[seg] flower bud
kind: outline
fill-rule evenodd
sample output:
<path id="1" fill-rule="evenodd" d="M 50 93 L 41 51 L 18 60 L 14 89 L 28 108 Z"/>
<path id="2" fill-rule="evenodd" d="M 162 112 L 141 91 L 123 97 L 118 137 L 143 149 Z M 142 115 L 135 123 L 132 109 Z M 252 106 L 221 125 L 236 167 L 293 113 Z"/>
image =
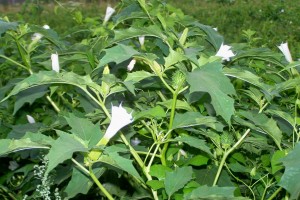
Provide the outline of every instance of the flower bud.
<path id="1" fill-rule="evenodd" d="M 51 55 L 52 65 L 52 70 L 55 70 L 53 71 L 59 72 L 60 69 L 59 62 L 58 54 L 56 53 L 57 54 L 53 54 Z"/>

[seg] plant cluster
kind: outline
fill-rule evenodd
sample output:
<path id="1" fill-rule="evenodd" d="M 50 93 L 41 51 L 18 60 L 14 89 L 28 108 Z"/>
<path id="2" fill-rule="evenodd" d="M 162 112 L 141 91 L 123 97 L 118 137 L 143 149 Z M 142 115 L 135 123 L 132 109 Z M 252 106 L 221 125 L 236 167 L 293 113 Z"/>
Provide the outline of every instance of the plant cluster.
<path id="1" fill-rule="evenodd" d="M 243 199 L 295 199 L 299 198 L 300 184 L 299 157 L 300 149 L 299 116 L 299 61 L 294 61 L 286 43 L 280 45 L 276 52 L 264 47 L 253 47 L 250 41 L 229 46 L 216 29 L 200 23 L 176 8 L 157 0 L 147 2 L 143 0 L 123 0 L 114 8 L 108 7 L 104 18 L 81 18 L 81 24 L 70 28 L 66 34 L 58 34 L 53 26 L 40 26 L 19 22 L 10 22 L 8 18 L 0 19 L 0 87 L 0 148 L 1 162 L 0 195 L 5 199 L 102 199 Z"/>

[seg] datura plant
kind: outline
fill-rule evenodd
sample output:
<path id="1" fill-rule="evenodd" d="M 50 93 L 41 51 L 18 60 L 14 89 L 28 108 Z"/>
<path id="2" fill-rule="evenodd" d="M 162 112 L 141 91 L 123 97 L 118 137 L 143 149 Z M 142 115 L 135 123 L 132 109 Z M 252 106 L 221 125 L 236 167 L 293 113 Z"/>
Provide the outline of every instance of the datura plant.
<path id="1" fill-rule="evenodd" d="M 0 114 L 1 198 L 8 199 L 197 199 L 298 199 L 300 188 L 299 154 L 300 150 L 299 116 L 300 94 L 299 61 L 293 61 L 286 42 L 276 51 L 243 43 L 230 45 L 216 29 L 201 23 L 176 8 L 157 0 L 123 0 L 117 5 L 110 7 L 96 19 L 82 17 L 81 23 L 64 34 L 57 34 L 55 26 L 47 27 L 11 21 L 7 18 L 0 19 Z"/>

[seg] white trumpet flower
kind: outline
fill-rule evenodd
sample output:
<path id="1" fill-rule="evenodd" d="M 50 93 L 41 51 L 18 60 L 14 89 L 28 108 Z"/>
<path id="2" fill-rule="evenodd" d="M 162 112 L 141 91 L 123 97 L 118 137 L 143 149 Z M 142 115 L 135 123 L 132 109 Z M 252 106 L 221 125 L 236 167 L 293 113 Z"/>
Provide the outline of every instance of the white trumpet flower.
<path id="1" fill-rule="evenodd" d="M 144 46 L 145 38 L 145 36 L 139 36 L 139 42 L 141 46 Z"/>
<path id="2" fill-rule="evenodd" d="M 136 63 L 136 60 L 134 59 L 132 59 L 128 65 L 127 68 L 128 71 L 132 71 Z"/>
<path id="3" fill-rule="evenodd" d="M 36 40 L 36 41 L 40 40 L 43 36 L 42 34 L 38 33 L 34 33 L 31 38 L 31 40 Z M 49 29 L 51 28 L 47 25 L 44 25 L 43 28 L 45 29 Z"/>
<path id="4" fill-rule="evenodd" d="M 27 121 L 31 124 L 32 124 L 36 123 L 35 119 L 31 116 L 30 115 L 26 115 L 27 119 Z"/>
<path id="5" fill-rule="evenodd" d="M 104 19 L 104 23 L 106 23 L 111 17 L 115 11 L 116 10 L 111 7 L 109 5 L 106 10 L 106 13 Z"/>
<path id="6" fill-rule="evenodd" d="M 127 111 L 123 108 L 121 104 L 118 106 L 112 106 L 112 114 L 111 121 L 104 135 L 104 137 L 106 140 L 110 140 L 120 129 L 129 124 L 133 122 L 132 116 L 131 113 L 127 113 Z"/>
<path id="7" fill-rule="evenodd" d="M 283 43 L 279 46 L 278 47 L 280 50 L 284 55 L 286 60 L 290 63 L 293 61 L 292 58 L 288 45 L 287 41 L 286 43 Z"/>
<path id="8" fill-rule="evenodd" d="M 59 72 L 60 69 L 59 62 L 58 54 L 56 53 L 57 54 L 53 54 L 51 55 L 52 65 L 52 70 L 55 70 L 53 71 Z"/>
<path id="9" fill-rule="evenodd" d="M 231 49 L 230 51 L 231 47 L 232 46 L 227 45 L 223 45 L 223 43 L 222 43 L 220 48 L 216 54 L 216 56 L 222 57 L 222 61 L 223 60 L 229 61 L 231 57 L 235 56 L 235 55 L 232 51 Z"/>

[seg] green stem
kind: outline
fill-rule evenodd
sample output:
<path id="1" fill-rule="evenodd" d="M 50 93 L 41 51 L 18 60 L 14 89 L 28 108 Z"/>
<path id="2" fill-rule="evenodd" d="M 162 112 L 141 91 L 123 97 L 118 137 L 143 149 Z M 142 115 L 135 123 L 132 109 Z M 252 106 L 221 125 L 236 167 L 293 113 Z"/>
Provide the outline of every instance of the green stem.
<path id="1" fill-rule="evenodd" d="M 54 101 L 53 101 L 49 95 L 46 96 L 47 99 L 53 107 L 58 114 L 60 111 L 59 107 L 58 107 Z"/>
<path id="2" fill-rule="evenodd" d="M 27 67 L 9 58 L 3 55 L 0 55 L 0 57 L 1 57 L 16 65 L 28 71 Z"/>
<path id="3" fill-rule="evenodd" d="M 93 172 L 92 167 L 92 165 L 90 165 L 89 168 L 89 173 L 94 182 L 96 183 L 99 188 L 109 200 L 114 200 L 114 199 L 111 195 L 104 187 L 100 182 Z"/>
<path id="4" fill-rule="evenodd" d="M 216 175 L 213 183 L 213 186 L 216 186 L 217 183 L 223 167 L 227 158 L 233 150 L 234 151 L 237 147 L 243 140 L 248 134 L 250 131 L 250 129 L 247 129 L 243 136 L 236 142 L 234 146 L 232 146 L 229 150 L 224 153 L 220 164 Z"/>
<path id="5" fill-rule="evenodd" d="M 89 171 L 83 166 L 73 158 L 71 158 L 72 162 L 77 166 L 81 169 L 79 170 L 81 170 L 85 173 L 87 174 L 85 175 L 90 175 Z"/>
<path id="6" fill-rule="evenodd" d="M 266 200 L 271 200 L 275 198 L 275 196 L 276 198 L 278 194 L 282 189 L 282 187 L 280 187 Z"/>
<path id="7" fill-rule="evenodd" d="M 175 115 L 176 104 L 177 98 L 178 93 L 176 92 L 174 92 L 173 95 L 171 111 L 169 127 L 168 126 L 169 131 L 172 129 L 174 117 Z M 161 159 L 162 165 L 166 166 L 167 165 L 166 158 L 166 154 L 169 144 L 168 142 L 164 144 L 161 154 Z M 170 133 L 169 133 L 166 139 L 167 140 L 171 138 L 172 134 Z"/>

